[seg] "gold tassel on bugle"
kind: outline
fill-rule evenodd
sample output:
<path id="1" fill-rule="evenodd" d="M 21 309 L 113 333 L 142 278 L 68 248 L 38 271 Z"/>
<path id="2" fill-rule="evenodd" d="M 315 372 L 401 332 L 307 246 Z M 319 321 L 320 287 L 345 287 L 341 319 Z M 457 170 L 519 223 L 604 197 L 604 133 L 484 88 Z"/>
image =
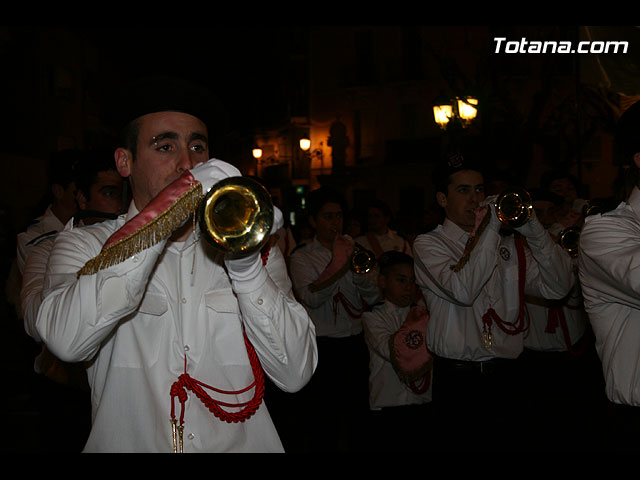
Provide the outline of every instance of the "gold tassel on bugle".
<path id="1" fill-rule="evenodd" d="M 87 262 L 77 274 L 77 276 L 94 274 L 101 270 L 120 263 L 143 250 L 152 246 L 169 237 L 175 229 L 182 225 L 197 209 L 203 197 L 202 190 L 200 183 L 196 183 L 193 187 L 177 199 L 174 203 L 152 220 L 130 235 L 105 248 L 95 257 Z"/>

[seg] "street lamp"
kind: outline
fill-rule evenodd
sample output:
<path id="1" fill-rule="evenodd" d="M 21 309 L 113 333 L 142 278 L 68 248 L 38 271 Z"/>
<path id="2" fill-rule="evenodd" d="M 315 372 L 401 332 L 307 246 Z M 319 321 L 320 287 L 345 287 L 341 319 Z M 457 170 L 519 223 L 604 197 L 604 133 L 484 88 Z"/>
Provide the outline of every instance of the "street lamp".
<path id="1" fill-rule="evenodd" d="M 258 160 L 262 157 L 262 153 L 263 153 L 262 149 L 258 147 L 254 148 L 253 147 L 252 153 L 253 157 L 257 160 Z"/>
<path id="2" fill-rule="evenodd" d="M 306 152 L 307 151 L 309 150 L 311 146 L 311 142 L 310 139 L 303 137 L 304 138 L 300 138 L 299 143 L 301 149 Z"/>
<path id="3" fill-rule="evenodd" d="M 478 110 L 478 99 L 470 96 L 464 97 L 457 97 L 449 101 L 440 99 L 433 107 L 434 117 L 435 122 L 443 129 L 446 129 L 452 119 L 461 123 L 463 127 L 466 127 L 476 118 Z"/>
<path id="4" fill-rule="evenodd" d="M 468 124 L 476 118 L 477 114 L 478 99 L 469 96 L 464 98 L 457 98 L 457 102 L 458 114 L 462 120 L 464 124 Z"/>
<path id="5" fill-rule="evenodd" d="M 449 104 L 441 104 L 433 106 L 434 117 L 435 121 L 441 128 L 445 129 L 453 115 L 453 106 Z"/>

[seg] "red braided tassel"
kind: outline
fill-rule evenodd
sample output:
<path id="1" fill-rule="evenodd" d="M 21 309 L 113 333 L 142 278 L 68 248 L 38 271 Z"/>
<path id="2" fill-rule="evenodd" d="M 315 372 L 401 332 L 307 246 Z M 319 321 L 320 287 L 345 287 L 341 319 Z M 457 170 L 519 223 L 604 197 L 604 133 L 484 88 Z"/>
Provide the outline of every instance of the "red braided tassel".
<path id="1" fill-rule="evenodd" d="M 485 344 L 491 344 L 491 327 L 494 322 L 505 334 L 514 335 L 527 331 L 530 325 L 530 318 L 524 297 L 524 289 L 526 277 L 526 261 L 522 239 L 520 236 L 515 236 L 515 243 L 518 261 L 518 287 L 520 304 L 518 318 L 513 322 L 503 320 L 491 306 L 482 317 L 483 325 L 483 334 L 485 337 Z"/>
<path id="2" fill-rule="evenodd" d="M 271 247 L 268 245 L 266 246 L 261 251 L 261 258 L 263 266 L 266 266 L 268 261 L 270 251 Z"/>
<path id="3" fill-rule="evenodd" d="M 243 389 L 235 391 L 225 391 L 205 384 L 193 378 L 186 373 L 182 374 L 177 381 L 172 384 L 170 392 L 172 400 L 171 413 L 171 419 L 175 419 L 174 400 L 176 396 L 181 404 L 180 426 L 184 423 L 184 406 L 188 396 L 186 390 L 192 391 L 203 403 L 214 416 L 228 423 L 234 423 L 243 422 L 250 418 L 258 409 L 263 399 L 265 389 L 264 384 L 264 373 L 261 367 L 257 354 L 243 331 L 245 344 L 255 380 L 250 385 Z M 255 387 L 254 396 L 250 401 L 238 403 L 228 403 L 213 399 L 207 393 L 204 388 L 220 393 L 232 395 L 243 393 Z M 228 412 L 222 409 L 222 407 L 244 407 L 239 412 Z"/>

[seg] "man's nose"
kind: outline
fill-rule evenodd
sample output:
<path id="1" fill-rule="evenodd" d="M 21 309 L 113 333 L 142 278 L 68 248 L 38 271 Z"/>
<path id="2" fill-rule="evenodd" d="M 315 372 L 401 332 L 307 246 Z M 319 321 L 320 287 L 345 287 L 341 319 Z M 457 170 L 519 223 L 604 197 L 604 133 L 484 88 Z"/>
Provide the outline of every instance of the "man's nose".
<path id="1" fill-rule="evenodd" d="M 177 171 L 182 172 L 189 170 L 195 166 L 195 161 L 191 157 L 189 150 L 185 148 L 185 150 L 181 152 L 177 160 Z"/>

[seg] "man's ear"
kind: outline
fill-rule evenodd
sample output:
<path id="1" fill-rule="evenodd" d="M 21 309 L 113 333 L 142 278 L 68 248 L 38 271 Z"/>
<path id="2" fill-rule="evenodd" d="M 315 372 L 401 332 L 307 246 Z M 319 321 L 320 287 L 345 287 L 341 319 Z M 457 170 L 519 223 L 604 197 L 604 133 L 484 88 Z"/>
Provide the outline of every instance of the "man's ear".
<path id="1" fill-rule="evenodd" d="M 131 168 L 132 156 L 131 152 L 127 149 L 120 147 L 115 150 L 114 156 L 115 160 L 116 168 L 119 174 L 124 178 L 130 177 L 131 172 Z"/>
<path id="2" fill-rule="evenodd" d="M 57 184 L 52 184 L 51 187 L 51 191 L 54 198 L 58 200 L 62 199 L 64 195 L 64 189 L 61 185 Z"/>
<path id="3" fill-rule="evenodd" d="M 436 195 L 436 199 L 439 206 L 444 208 L 445 207 L 447 206 L 447 199 L 446 195 L 442 192 L 437 192 Z"/>
<path id="4" fill-rule="evenodd" d="M 637 167 L 640 168 L 640 152 L 638 152 L 634 154 L 633 159 L 634 162 Z"/>
<path id="5" fill-rule="evenodd" d="M 309 216 L 308 219 L 309 225 L 315 230 L 317 225 L 314 217 L 313 216 Z"/>

